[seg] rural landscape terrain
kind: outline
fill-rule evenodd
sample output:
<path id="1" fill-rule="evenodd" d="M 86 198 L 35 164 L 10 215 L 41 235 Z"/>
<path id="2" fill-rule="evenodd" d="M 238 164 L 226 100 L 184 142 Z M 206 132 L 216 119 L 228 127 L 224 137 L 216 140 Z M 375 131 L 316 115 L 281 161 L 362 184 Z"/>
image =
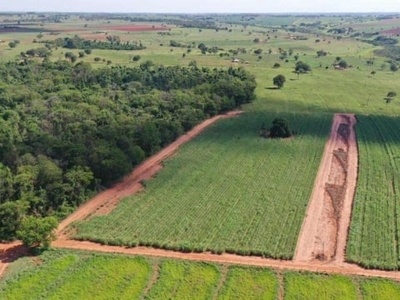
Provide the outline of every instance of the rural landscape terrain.
<path id="1" fill-rule="evenodd" d="M 400 14 L 202 14 L 196 15 L 176 14 L 2 13 L 0 19 L 0 242 L 0 299 L 230 299 L 400 299 L 400 94 Z"/>

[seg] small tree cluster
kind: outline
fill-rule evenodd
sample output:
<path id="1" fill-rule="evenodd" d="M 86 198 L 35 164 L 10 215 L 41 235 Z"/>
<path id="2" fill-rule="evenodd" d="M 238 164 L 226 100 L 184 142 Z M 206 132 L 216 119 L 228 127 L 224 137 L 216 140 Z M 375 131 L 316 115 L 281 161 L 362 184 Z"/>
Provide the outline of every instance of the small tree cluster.
<path id="1" fill-rule="evenodd" d="M 281 118 L 275 118 L 272 123 L 273 125 L 270 129 L 270 137 L 273 138 L 287 138 L 293 135 L 293 133 L 291 130 L 287 121 Z"/>

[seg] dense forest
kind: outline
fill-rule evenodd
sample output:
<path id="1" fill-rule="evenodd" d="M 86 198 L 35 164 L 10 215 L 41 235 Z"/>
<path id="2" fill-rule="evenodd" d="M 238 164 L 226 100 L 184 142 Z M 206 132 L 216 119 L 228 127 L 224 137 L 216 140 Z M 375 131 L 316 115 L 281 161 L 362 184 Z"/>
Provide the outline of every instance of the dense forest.
<path id="1" fill-rule="evenodd" d="M 99 190 L 121 178 L 148 156 L 154 153 L 203 120 L 211 116 L 231 110 L 253 100 L 256 83 L 254 77 L 241 68 L 217 69 L 190 67 L 167 67 L 144 63 L 139 67 L 134 68 L 119 66 L 93 70 L 90 64 L 81 62 L 74 65 L 67 61 L 52 62 L 46 59 L 42 62 L 11 62 L 0 65 L 0 240 L 11 240 L 15 238 L 21 221 L 25 215 L 38 217 L 53 216 L 61 219 Z"/>

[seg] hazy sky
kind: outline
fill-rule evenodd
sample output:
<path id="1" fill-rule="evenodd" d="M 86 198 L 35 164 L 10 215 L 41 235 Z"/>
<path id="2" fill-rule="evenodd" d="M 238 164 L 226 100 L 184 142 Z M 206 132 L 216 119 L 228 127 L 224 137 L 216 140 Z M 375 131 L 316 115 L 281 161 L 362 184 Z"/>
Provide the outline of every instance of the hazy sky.
<path id="1" fill-rule="evenodd" d="M 97 12 L 161 12 L 169 13 L 178 12 L 198 13 L 213 12 L 256 12 L 261 13 L 284 12 L 400 12 L 400 0 L 274 0 L 199 0 L 195 1 L 187 0 L 0 0 L 0 11 L 57 11 L 74 12 L 78 11 Z"/>

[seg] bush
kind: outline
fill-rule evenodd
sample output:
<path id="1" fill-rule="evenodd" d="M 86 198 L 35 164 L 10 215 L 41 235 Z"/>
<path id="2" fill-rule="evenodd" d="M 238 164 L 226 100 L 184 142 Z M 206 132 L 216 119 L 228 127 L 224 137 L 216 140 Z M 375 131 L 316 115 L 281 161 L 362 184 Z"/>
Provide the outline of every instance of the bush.
<path id="1" fill-rule="evenodd" d="M 288 122 L 286 120 L 279 118 L 275 118 L 272 123 L 273 125 L 270 129 L 270 137 L 275 138 L 286 138 L 292 136 L 292 131 L 290 130 Z"/>

